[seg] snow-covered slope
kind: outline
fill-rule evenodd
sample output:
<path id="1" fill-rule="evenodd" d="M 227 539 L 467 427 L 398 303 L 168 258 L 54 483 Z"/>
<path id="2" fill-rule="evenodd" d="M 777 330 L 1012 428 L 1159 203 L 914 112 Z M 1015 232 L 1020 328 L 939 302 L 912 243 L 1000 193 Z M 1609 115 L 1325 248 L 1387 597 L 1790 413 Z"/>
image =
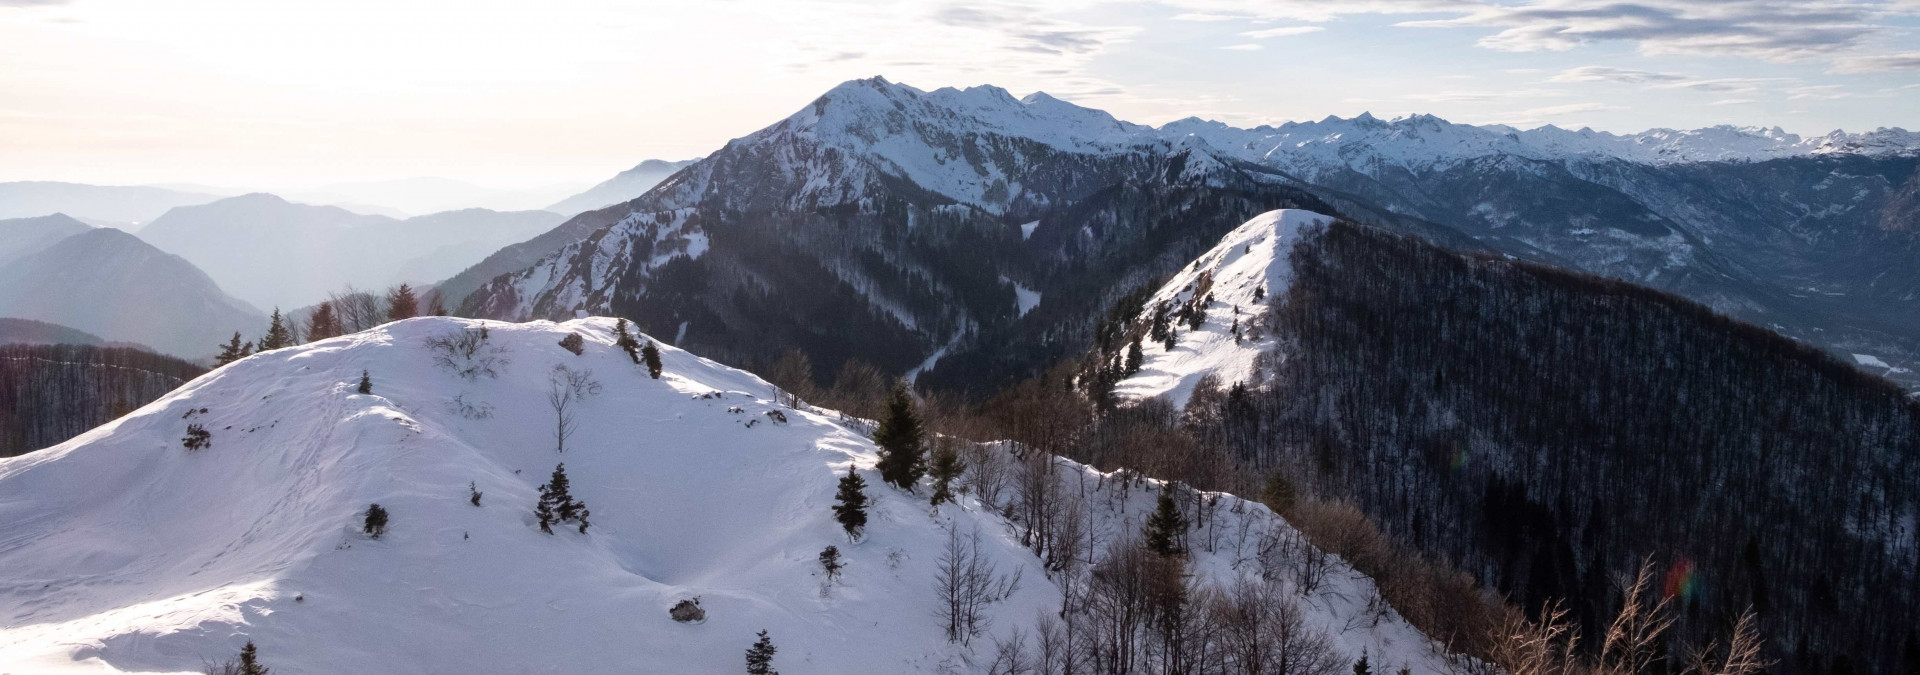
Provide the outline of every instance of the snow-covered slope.
<path id="1" fill-rule="evenodd" d="M 612 319 L 491 325 L 481 357 L 493 356 L 496 376 L 465 379 L 435 362 L 426 341 L 482 325 L 462 318 L 421 318 L 249 358 L 211 373 L 134 413 L 50 449 L 0 462 L 0 672 L 190 672 L 252 640 L 275 673 L 735 672 L 756 631 L 767 629 L 780 650 L 774 665 L 785 674 L 969 672 L 990 656 L 991 641 L 976 640 L 973 655 L 944 639 L 932 580 L 947 530 L 979 532 L 993 565 L 1024 576 L 1017 593 L 990 609 L 996 636 L 1057 608 L 1061 594 L 996 510 L 970 496 L 934 512 L 920 495 L 882 486 L 873 472 L 874 448 L 861 432 L 827 411 L 786 409 L 787 423 L 775 422 L 772 387 L 751 375 L 663 345 L 664 377 L 654 381 L 614 346 Z M 1376 669 L 1436 672 L 1441 666 L 1424 639 L 1396 617 L 1367 612 L 1372 586 L 1362 577 L 1338 571 L 1302 605 L 1348 659 L 1367 651 Z M 1291 531 L 1263 507 L 1224 496 L 1208 528 L 1191 534 L 1197 574 L 1220 583 L 1247 569 L 1259 536 Z M 1137 529 L 1153 503 L 1153 491 L 1062 462 L 1061 478 L 1081 481 L 1103 542 Z M 594 526 L 584 535 L 564 526 L 543 535 L 533 521 L 536 488 L 562 460 Z M 592 373 L 602 388 L 579 408 L 578 432 L 555 452 L 548 375 L 559 366 Z M 836 480 L 851 465 L 867 474 L 873 505 L 866 539 L 850 545 L 829 514 Z M 845 578 L 824 594 L 816 557 L 826 545 L 838 545 L 848 559 Z M 392 514 L 387 534 L 376 541 L 360 533 L 361 514 L 376 501 Z M 699 597 L 709 617 L 701 624 L 676 624 L 666 610 L 689 597 Z M 189 424 L 211 431 L 211 448 L 187 451 L 180 441 Z M 556 344 L 571 332 L 586 337 L 578 357 Z M 371 374 L 372 394 L 354 391 L 362 370 Z M 485 494 L 478 508 L 468 502 L 469 481 Z"/>
<path id="2" fill-rule="evenodd" d="M 1225 235 L 1218 244 L 1160 287 L 1145 304 L 1150 315 L 1162 303 L 1173 309 L 1200 299 L 1206 315 L 1199 330 L 1190 330 L 1188 325 L 1176 325 L 1176 342 L 1171 350 L 1159 343 L 1143 340 L 1142 370 L 1118 382 L 1115 393 L 1126 399 L 1141 399 L 1164 395 L 1177 406 L 1184 406 L 1199 380 L 1210 373 L 1218 377 L 1223 387 L 1253 378 L 1255 357 L 1273 347 L 1263 328 L 1270 298 L 1285 292 L 1291 278 L 1290 253 L 1303 227 L 1331 222 L 1331 217 L 1305 210 L 1285 209 L 1263 213 Z"/>

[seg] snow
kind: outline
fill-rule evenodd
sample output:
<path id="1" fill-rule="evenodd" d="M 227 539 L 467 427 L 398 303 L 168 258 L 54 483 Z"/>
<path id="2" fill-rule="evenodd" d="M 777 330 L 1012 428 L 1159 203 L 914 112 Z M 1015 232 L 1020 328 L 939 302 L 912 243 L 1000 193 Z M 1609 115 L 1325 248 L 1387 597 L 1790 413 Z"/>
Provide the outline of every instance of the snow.
<path id="1" fill-rule="evenodd" d="M 1851 354 L 1858 365 L 1865 366 L 1883 368 L 1892 368 L 1885 361 L 1874 355 L 1860 354 Z"/>
<path id="2" fill-rule="evenodd" d="M 1274 345 L 1263 329 L 1251 331 L 1264 324 L 1268 300 L 1285 292 L 1292 277 L 1288 257 L 1303 227 L 1332 221 L 1328 216 L 1305 210 L 1281 209 L 1258 215 L 1225 235 L 1218 244 L 1163 285 L 1146 303 L 1147 313 L 1163 301 L 1173 307 L 1191 300 L 1203 274 L 1211 277 L 1214 302 L 1207 306 L 1205 319 L 1199 331 L 1181 325 L 1172 351 L 1149 339 L 1143 342 L 1142 371 L 1120 381 L 1115 390 L 1120 397 L 1134 400 L 1164 396 L 1177 406 L 1184 406 L 1198 381 L 1207 374 L 1217 375 L 1223 387 L 1253 379 L 1255 358 Z M 1231 330 L 1236 318 L 1246 335 L 1259 337 L 1236 343 Z M 1264 300 L 1255 300 L 1255 293 L 1264 287 Z"/>
<path id="3" fill-rule="evenodd" d="M 1022 239 L 1028 241 L 1039 225 L 1041 221 L 1036 220 L 1020 225 Z"/>
<path id="4" fill-rule="evenodd" d="M 487 325 L 498 376 L 468 380 L 435 364 L 425 341 L 482 324 L 465 318 L 424 317 L 252 357 L 212 372 L 137 411 L 52 448 L 0 463 L 0 673 L 198 672 L 203 660 L 229 657 L 250 639 L 276 673 L 569 672 L 732 672 L 757 631 L 767 629 L 780 650 L 774 664 L 786 674 L 976 672 L 992 641 L 976 640 L 973 652 L 946 642 L 935 614 L 934 568 L 947 528 L 979 532 L 995 565 L 1024 577 L 1019 593 L 990 609 L 999 635 L 1058 607 L 1060 593 L 996 509 L 971 495 L 935 511 L 918 495 L 879 484 L 872 442 L 833 411 L 785 409 L 788 424 L 771 422 L 773 388 L 754 376 L 661 344 L 665 375 L 655 381 L 614 346 L 612 318 Z M 1443 667 L 1426 640 L 1390 612 L 1379 619 L 1365 608 L 1374 591 L 1364 576 L 1336 570 L 1328 586 L 1302 600 L 1310 622 L 1327 629 L 1349 659 L 1366 650 L 1378 668 L 1439 672 Z M 1225 496 L 1213 529 L 1192 533 L 1195 573 L 1218 584 L 1246 571 L 1251 532 L 1289 528 L 1262 506 Z M 1094 520 L 1108 542 L 1137 527 L 1153 504 L 1153 492 L 1063 461 L 1056 470 L 1089 488 Z M 532 520 L 537 486 L 564 460 L 576 495 L 592 508 L 592 529 L 541 534 Z M 547 374 L 559 365 L 590 372 L 604 387 L 581 406 L 578 432 L 555 453 Z M 865 472 L 874 501 L 867 538 L 850 545 L 829 514 L 836 480 L 851 465 Z M 838 545 L 848 563 L 845 579 L 823 595 L 815 559 L 826 545 Z M 392 513 L 388 534 L 375 541 L 358 532 L 361 515 L 375 501 Z M 709 616 L 702 625 L 677 624 L 666 615 L 672 603 L 697 595 Z M 187 452 L 179 441 L 189 423 L 212 431 L 211 448 Z M 556 344 L 570 332 L 586 337 L 579 357 Z M 1209 262 L 1229 274 L 1248 270 L 1242 258 Z M 485 494 L 477 509 L 466 500 L 469 480 Z M 1297 226 L 1304 216 L 1282 214 L 1271 229 Z M 372 394 L 354 392 L 361 371 L 371 374 Z"/>
<path id="5" fill-rule="evenodd" d="M 1042 294 L 1003 276 L 1002 281 L 1011 285 L 1015 290 L 1018 316 L 1023 316 L 1029 312 L 1041 302 Z"/>

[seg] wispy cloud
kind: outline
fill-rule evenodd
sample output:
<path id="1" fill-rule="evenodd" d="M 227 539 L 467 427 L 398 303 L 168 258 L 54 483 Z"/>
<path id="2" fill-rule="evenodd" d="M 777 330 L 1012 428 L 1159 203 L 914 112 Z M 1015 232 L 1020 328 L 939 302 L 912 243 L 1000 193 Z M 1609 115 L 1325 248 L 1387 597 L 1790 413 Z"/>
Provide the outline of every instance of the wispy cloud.
<path id="1" fill-rule="evenodd" d="M 1757 103 L 1757 101 L 1750 99 L 1723 99 L 1721 100 L 1714 101 L 1709 105 L 1719 106 Z"/>
<path id="2" fill-rule="evenodd" d="M 1256 51 L 1264 49 L 1262 45 L 1253 43 L 1238 44 L 1223 46 L 1219 48 L 1223 50 L 1242 51 Z"/>
<path id="3" fill-rule="evenodd" d="M 1629 84 L 1639 84 L 1682 81 L 1688 78 L 1675 74 L 1602 66 L 1583 66 L 1562 71 L 1549 79 L 1550 82 L 1565 83 L 1588 82 L 1611 82 Z"/>
<path id="4" fill-rule="evenodd" d="M 1856 0 L 1642 0 L 1634 3 L 1611 0 L 1543 0 L 1521 5 L 1483 5 L 1463 15 L 1449 19 L 1406 21 L 1397 25 L 1413 27 L 1477 27 L 1498 29 L 1477 41 L 1480 46 L 1507 52 L 1563 51 L 1600 42 L 1621 41 L 1634 43 L 1642 53 L 1734 56 L 1783 61 L 1832 56 L 1861 45 L 1867 37 L 1887 30 L 1879 21 L 1888 10 L 1886 4 Z"/>
<path id="5" fill-rule="evenodd" d="M 1172 20 L 1190 22 L 1217 22 L 1245 20 L 1251 17 L 1243 15 L 1189 12 L 1175 15 L 1171 17 Z"/>
<path id="6" fill-rule="evenodd" d="M 1854 55 L 1846 56 L 1836 60 L 1833 71 L 1840 73 L 1856 73 L 1863 72 L 1920 70 L 1920 50 L 1903 52 L 1882 54 Z"/>
<path id="7" fill-rule="evenodd" d="M 1243 32 L 1239 36 L 1256 39 L 1264 39 L 1278 37 L 1299 35 L 1317 32 L 1324 30 L 1322 26 L 1289 26 Z"/>

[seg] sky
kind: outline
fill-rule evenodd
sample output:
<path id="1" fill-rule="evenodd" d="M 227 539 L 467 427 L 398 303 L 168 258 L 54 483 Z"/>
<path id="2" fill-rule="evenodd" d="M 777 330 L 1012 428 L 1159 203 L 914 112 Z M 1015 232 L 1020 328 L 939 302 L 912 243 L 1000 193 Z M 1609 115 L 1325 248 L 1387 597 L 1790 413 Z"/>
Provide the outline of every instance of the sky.
<path id="1" fill-rule="evenodd" d="M 1372 112 L 1382 117 L 1428 112 L 1457 122 L 1579 126 L 1619 132 L 1725 124 L 1771 126 L 1806 135 L 1889 126 L 1920 128 L 1920 0 L 1006 0 L 894 2 L 889 0 L 440 2 L 337 0 L 0 0 L 0 180 L 54 180 L 103 184 L 190 184 L 284 190 L 340 182 L 438 175 L 504 189 L 591 183 L 648 158 L 695 158 L 793 113 L 840 81 L 877 75 L 925 89 L 995 83 L 1020 95 L 1038 90 L 1148 125 L 1195 115 L 1244 126 Z"/>

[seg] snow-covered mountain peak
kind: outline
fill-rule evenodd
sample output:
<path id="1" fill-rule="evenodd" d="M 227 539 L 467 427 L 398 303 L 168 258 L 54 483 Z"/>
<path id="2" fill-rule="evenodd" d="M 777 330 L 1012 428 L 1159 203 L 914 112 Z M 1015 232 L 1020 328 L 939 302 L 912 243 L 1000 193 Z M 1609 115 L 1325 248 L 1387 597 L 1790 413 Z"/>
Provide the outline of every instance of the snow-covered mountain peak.
<path id="1" fill-rule="evenodd" d="M 1303 229 L 1332 222 L 1329 216 L 1300 209 L 1281 209 L 1258 215 L 1223 236 L 1219 243 L 1162 285 L 1147 301 L 1143 321 L 1151 323 L 1153 314 L 1164 305 L 1175 340 L 1171 348 L 1148 337 L 1142 340 L 1142 369 L 1117 383 L 1116 393 L 1123 398 L 1138 399 L 1165 396 L 1176 406 L 1184 406 L 1201 378 L 1213 374 L 1223 387 L 1238 383 L 1253 384 L 1255 358 L 1274 347 L 1263 328 L 1271 298 L 1285 293 L 1292 278 L 1289 256 Z M 1202 322 L 1197 329 L 1177 318 L 1187 306 L 1202 312 Z"/>
<path id="2" fill-rule="evenodd" d="M 0 663 L 19 673 L 182 672 L 231 655 L 250 640 L 276 673 L 571 672 L 730 672 L 761 629 L 776 641 L 778 670 L 789 673 L 972 672 L 991 657 L 992 639 L 1058 610 L 1062 593 L 999 507 L 972 494 L 933 510 L 925 495 L 884 486 L 871 469 L 877 457 L 863 424 L 820 409 L 784 407 L 760 378 L 661 344 L 664 375 L 656 380 L 617 347 L 614 319 L 516 324 L 427 317 L 242 359 L 121 418 L 52 448 L 0 462 Z M 1366 578 L 1340 570 L 1300 606 L 1346 660 L 1367 653 L 1377 666 L 1431 672 L 1443 667 L 1426 640 L 1397 617 L 1367 609 L 1374 590 Z M 985 563 L 1022 579 L 1016 591 L 985 608 L 993 631 L 966 647 L 947 641 L 934 582 L 949 532 L 978 536 Z M 1124 541 L 1154 507 L 1154 492 L 1060 460 L 1048 470 L 1088 491 L 1089 525 L 1102 542 Z M 584 533 L 568 522 L 542 533 L 533 517 L 538 491 L 561 461 L 592 526 Z M 851 544 L 831 514 L 837 481 L 851 467 L 866 474 L 869 520 L 864 539 Z M 1263 507 L 1223 495 L 1212 528 L 1259 537 L 1293 530 Z M 1241 554 L 1258 543 L 1194 546 L 1192 569 L 1199 579 L 1226 585 L 1254 564 Z M 571 392 L 574 430 L 557 452 L 555 392 Z M 816 559 L 829 544 L 841 551 L 845 575 L 827 585 Z M 697 597 L 707 616 L 702 623 L 677 623 L 668 608 Z M 384 537 L 367 536 L 362 516 L 376 502 L 390 515 Z M 972 461 L 1015 461 L 1006 447 L 987 446 Z M 577 334 L 579 354 L 560 344 Z M 357 391 L 364 371 L 371 393 Z"/>

